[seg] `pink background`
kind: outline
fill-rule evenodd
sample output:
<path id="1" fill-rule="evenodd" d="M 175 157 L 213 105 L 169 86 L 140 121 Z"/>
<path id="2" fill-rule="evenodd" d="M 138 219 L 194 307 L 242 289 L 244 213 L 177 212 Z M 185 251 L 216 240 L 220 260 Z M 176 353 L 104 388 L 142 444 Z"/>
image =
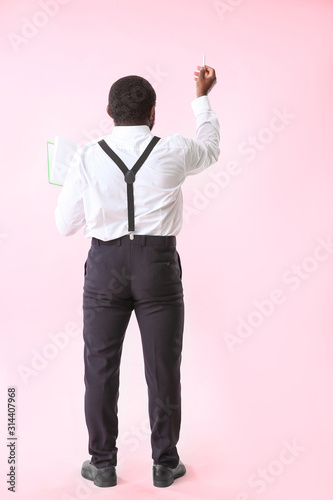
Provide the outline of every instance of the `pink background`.
<path id="1" fill-rule="evenodd" d="M 311 0 L 139 1 L 50 0 L 45 11 L 46 0 L 2 1 L 0 9 L 1 93 L 1 213 L 0 236 L 2 329 L 1 342 L 1 492 L 7 494 L 6 399 L 7 386 L 17 387 L 17 499 L 163 498 L 225 500 L 332 500 L 333 491 L 332 309 L 333 277 L 332 218 L 333 40 L 333 1 Z M 186 319 L 182 368 L 183 416 L 179 452 L 188 474 L 165 491 L 152 487 L 151 456 L 145 380 L 139 330 L 133 313 L 125 340 L 121 370 L 118 487 L 102 490 L 80 477 L 81 463 L 89 458 L 83 408 L 83 352 L 81 307 L 84 263 L 90 244 L 82 231 L 68 239 L 57 232 L 53 215 L 61 188 L 47 184 L 46 143 L 59 134 L 80 143 L 110 132 L 113 124 L 105 112 L 109 88 L 115 80 L 130 73 L 145 76 L 157 92 L 155 135 L 165 136 L 175 132 L 194 138 L 195 122 L 190 103 L 195 97 L 194 71 L 206 53 L 206 63 L 216 69 L 218 82 L 209 97 L 221 124 L 221 153 L 218 163 L 196 177 L 188 178 L 184 185 L 184 226 L 176 241 L 182 261 Z M 272 117 L 284 113 L 283 121 Z"/>

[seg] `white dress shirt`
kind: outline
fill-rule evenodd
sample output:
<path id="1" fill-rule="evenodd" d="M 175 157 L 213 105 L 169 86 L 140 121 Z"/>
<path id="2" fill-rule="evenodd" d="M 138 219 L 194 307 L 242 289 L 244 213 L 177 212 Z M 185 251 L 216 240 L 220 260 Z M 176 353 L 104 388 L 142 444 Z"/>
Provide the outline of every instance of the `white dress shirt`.
<path id="1" fill-rule="evenodd" d="M 113 239 L 129 234 L 128 227 L 127 187 L 123 174 L 117 165 L 111 160 L 96 142 L 103 138 L 130 170 L 151 140 L 154 134 L 146 124 L 137 126 L 114 126 L 111 133 L 88 143 L 78 150 L 71 164 L 58 199 L 58 205 L 55 211 L 55 220 L 59 232 L 67 237 L 75 233 L 84 226 L 84 237 L 94 237 L 104 241 Z M 199 173 L 217 161 L 219 156 L 220 129 L 217 115 L 212 111 L 208 96 L 202 96 L 192 101 L 191 105 L 196 119 L 196 140 L 185 138 L 179 134 L 173 134 L 160 140 L 138 172 L 133 186 L 134 194 L 135 229 L 134 234 L 157 235 L 163 236 L 176 235 L 180 232 L 182 225 L 183 200 L 181 186 L 187 176 Z"/>

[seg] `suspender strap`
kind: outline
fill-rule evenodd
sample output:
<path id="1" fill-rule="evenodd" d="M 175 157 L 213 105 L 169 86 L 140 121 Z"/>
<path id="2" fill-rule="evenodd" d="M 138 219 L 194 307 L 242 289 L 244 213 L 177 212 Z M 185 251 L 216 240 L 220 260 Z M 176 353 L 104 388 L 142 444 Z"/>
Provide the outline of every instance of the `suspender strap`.
<path id="1" fill-rule="evenodd" d="M 130 171 L 121 159 L 108 145 L 104 140 L 99 141 L 98 143 L 104 151 L 117 165 L 124 174 L 124 178 L 127 184 L 127 192 L 128 214 L 128 231 L 134 231 L 134 205 L 133 188 L 133 184 L 135 180 L 135 175 L 146 160 L 153 149 L 160 139 L 160 137 L 154 136 L 142 154 L 139 158 L 134 165 Z"/>

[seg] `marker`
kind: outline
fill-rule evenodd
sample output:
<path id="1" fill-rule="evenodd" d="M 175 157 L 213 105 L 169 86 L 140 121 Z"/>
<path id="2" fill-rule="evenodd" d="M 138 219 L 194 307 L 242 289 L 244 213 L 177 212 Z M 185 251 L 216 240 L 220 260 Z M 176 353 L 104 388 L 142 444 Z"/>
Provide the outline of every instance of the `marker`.
<path id="1" fill-rule="evenodd" d="M 205 67 L 205 53 L 203 56 L 203 67 Z"/>

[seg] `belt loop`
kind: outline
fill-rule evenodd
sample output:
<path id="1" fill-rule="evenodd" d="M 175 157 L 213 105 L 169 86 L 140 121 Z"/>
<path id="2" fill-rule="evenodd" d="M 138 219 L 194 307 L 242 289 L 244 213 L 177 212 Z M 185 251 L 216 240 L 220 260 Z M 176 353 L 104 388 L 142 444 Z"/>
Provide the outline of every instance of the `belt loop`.
<path id="1" fill-rule="evenodd" d="M 100 240 L 99 239 L 95 240 L 97 241 L 98 246 L 100 246 Z"/>
<path id="2" fill-rule="evenodd" d="M 142 246 L 145 246 L 146 242 L 146 236 L 144 235 L 142 235 Z"/>

